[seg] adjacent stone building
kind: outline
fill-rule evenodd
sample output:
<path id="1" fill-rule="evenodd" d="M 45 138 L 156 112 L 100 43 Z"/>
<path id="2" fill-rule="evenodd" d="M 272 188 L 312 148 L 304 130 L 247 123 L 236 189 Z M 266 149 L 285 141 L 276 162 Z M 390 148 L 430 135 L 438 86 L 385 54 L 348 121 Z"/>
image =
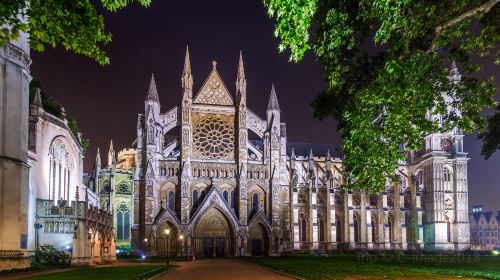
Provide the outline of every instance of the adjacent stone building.
<path id="1" fill-rule="evenodd" d="M 99 205 L 100 209 L 110 209 L 114 214 L 114 232 L 116 239 L 117 248 L 130 249 L 131 229 L 133 218 L 133 202 L 132 191 L 134 187 L 133 179 L 134 167 L 134 159 L 135 153 L 134 149 L 124 149 L 118 152 L 118 156 L 116 156 L 112 141 L 111 142 L 108 154 L 107 166 L 102 166 L 99 149 L 98 149 L 94 168 L 89 177 L 88 181 L 88 185 L 93 187 L 98 195 Z"/>
<path id="2" fill-rule="evenodd" d="M 29 120 L 28 163 L 30 167 L 29 171 L 28 214 L 28 250 L 35 251 L 41 244 L 49 244 L 60 250 L 68 252 L 72 257 L 72 265 L 78 266 L 115 260 L 115 240 L 113 230 L 113 214 L 106 209 L 98 208 L 98 198 L 93 189 L 83 184 L 83 152 L 81 144 L 80 135 L 75 135 L 69 127 L 62 107 L 60 116 L 44 109 L 41 93 L 38 88 L 34 95 L 30 109 Z"/>
<path id="3" fill-rule="evenodd" d="M 154 76 L 151 80 L 145 104 L 145 113 L 138 116 L 134 179 L 133 208 L 132 246 L 137 252 L 161 255 L 168 254 L 210 256 L 283 255 L 295 250 L 304 251 L 357 250 L 463 250 L 469 248 L 467 157 L 463 149 L 463 136 L 460 130 L 424 136 L 425 147 L 422 152 L 409 154 L 407 159 L 395 172 L 401 179 L 401 184 L 390 186 L 380 195 L 372 195 L 358 191 L 350 191 L 340 188 L 346 181 L 340 156 L 323 151 L 319 154 L 312 149 L 297 155 L 294 143 L 288 142 L 285 124 L 282 120 L 276 89 L 272 86 L 265 117 L 260 117 L 247 107 L 247 84 L 241 54 L 234 94 L 227 88 L 214 62 L 210 73 L 199 89 L 195 92 L 188 50 L 186 53 L 182 78 L 182 101 L 177 107 L 162 111 Z M 450 83 L 461 78 L 454 67 L 450 75 Z M 441 116 L 428 116 L 439 122 Z"/>
<path id="4" fill-rule="evenodd" d="M 31 63 L 30 54 L 30 47 L 28 41 L 28 34 L 20 32 L 18 40 L 0 45 L 0 183 L 0 270 L 29 267 L 28 246 L 28 174 L 29 170 L 27 149 L 28 143 L 28 113 L 29 109 L 28 100 L 28 90 L 31 79 L 30 68 Z"/>
<path id="5" fill-rule="evenodd" d="M 477 250 L 489 250 L 500 249 L 500 211 L 495 212 L 491 211 L 483 211 L 482 205 L 477 206 L 473 206 L 472 212 L 470 215 L 471 241 L 472 249 Z"/>

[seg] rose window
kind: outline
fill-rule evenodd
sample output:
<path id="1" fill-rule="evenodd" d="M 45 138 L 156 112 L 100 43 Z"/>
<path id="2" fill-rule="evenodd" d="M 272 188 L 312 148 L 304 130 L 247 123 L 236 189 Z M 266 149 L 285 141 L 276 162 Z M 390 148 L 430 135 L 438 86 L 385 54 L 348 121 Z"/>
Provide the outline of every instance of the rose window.
<path id="1" fill-rule="evenodd" d="M 213 117 L 207 117 L 202 119 L 195 125 L 193 133 L 193 144 L 196 150 L 197 150 L 205 157 L 216 159 L 227 157 L 234 150 L 234 133 L 229 123 L 219 118 Z"/>

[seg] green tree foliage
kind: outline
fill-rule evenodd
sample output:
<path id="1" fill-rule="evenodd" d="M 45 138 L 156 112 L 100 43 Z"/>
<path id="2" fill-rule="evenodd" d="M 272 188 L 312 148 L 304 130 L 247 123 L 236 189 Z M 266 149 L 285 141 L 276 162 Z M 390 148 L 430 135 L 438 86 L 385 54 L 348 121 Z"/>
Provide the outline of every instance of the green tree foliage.
<path id="1" fill-rule="evenodd" d="M 488 123 L 487 130 L 483 133 L 479 135 L 479 138 L 483 140 L 483 145 L 482 149 L 481 154 L 485 159 L 489 159 L 494 152 L 500 149 L 500 104 L 496 109 L 496 113 L 488 118 Z"/>
<path id="2" fill-rule="evenodd" d="M 85 154 L 90 144 L 90 140 L 87 138 L 83 137 L 83 135 L 81 132 L 77 122 L 76 119 L 72 118 L 71 117 L 68 121 L 68 126 L 73 134 L 80 142 L 82 149 L 83 154 Z"/>
<path id="3" fill-rule="evenodd" d="M 100 46 L 111 41 L 111 34 L 104 30 L 104 20 L 102 15 L 98 14 L 95 3 L 99 1 L 83 0 L 1 0 L 0 5 L 0 46 L 7 42 L 18 38 L 20 31 L 29 32 L 30 47 L 37 51 L 44 51 L 47 46 L 55 47 L 62 46 L 67 50 L 92 58 L 102 65 L 109 64 L 109 59 Z M 101 0 L 102 8 L 114 12 L 135 1 L 133 0 Z M 136 0 L 144 6 L 149 6 L 151 0 Z"/>
<path id="4" fill-rule="evenodd" d="M 36 251 L 36 257 L 38 261 L 39 262 L 45 264 L 69 264 L 71 257 L 71 256 L 62 251 L 61 251 L 57 249 L 52 245 L 48 244 L 43 244 L 38 247 Z"/>
<path id="5" fill-rule="evenodd" d="M 493 57 L 498 65 L 500 33 L 498 0 L 481 0 L 435 1 L 408 0 L 263 0 L 270 16 L 276 19 L 275 34 L 280 40 L 279 51 L 289 49 L 292 61 L 300 61 L 308 49 L 312 49 L 322 65 L 327 88 L 313 100 L 312 105 L 315 109 L 314 117 L 322 119 L 331 115 L 339 121 L 339 130 L 343 138 L 343 150 L 345 157 L 345 171 L 352 183 L 348 186 L 378 192 L 397 180 L 395 173 L 398 164 L 405 161 L 409 152 L 423 149 L 422 135 L 443 132 L 458 127 L 469 133 L 478 128 L 482 132 L 487 124 L 480 114 L 484 108 L 494 106 L 495 89 L 491 82 L 493 78 L 477 79 L 472 74 L 481 71 L 481 66 L 472 62 L 476 56 Z M 448 79 L 450 65 L 455 61 L 463 76 L 460 81 L 452 82 Z"/>

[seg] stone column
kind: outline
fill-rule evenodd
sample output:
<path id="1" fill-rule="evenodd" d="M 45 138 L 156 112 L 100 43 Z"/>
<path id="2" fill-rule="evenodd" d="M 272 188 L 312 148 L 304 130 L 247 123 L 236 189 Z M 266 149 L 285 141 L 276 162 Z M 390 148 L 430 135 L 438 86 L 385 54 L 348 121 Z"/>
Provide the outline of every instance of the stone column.
<path id="1" fill-rule="evenodd" d="M 346 209 L 347 211 L 345 218 L 346 230 L 346 240 L 349 244 L 349 249 L 354 249 L 356 248 L 354 240 L 354 220 L 353 199 L 353 195 L 352 191 L 347 191 L 346 197 L 347 197 Z"/>
<path id="2" fill-rule="evenodd" d="M 24 268 L 30 265 L 27 255 L 28 231 L 28 212 L 36 209 L 29 209 L 29 185 L 27 156 L 28 150 L 29 84 L 32 78 L 30 74 L 30 63 L 28 37 L 26 33 L 21 33 L 18 40 L 0 46 L 0 102 L 1 106 L 0 115 L 0 237 L 0 250 L 12 250 L 18 252 L 18 256 L 13 258 L 0 258 L 0 270 L 16 268 Z"/>
<path id="3" fill-rule="evenodd" d="M 360 191 L 360 229 L 359 248 L 366 249 L 367 247 L 367 225 L 366 204 L 366 194 L 364 191 Z"/>

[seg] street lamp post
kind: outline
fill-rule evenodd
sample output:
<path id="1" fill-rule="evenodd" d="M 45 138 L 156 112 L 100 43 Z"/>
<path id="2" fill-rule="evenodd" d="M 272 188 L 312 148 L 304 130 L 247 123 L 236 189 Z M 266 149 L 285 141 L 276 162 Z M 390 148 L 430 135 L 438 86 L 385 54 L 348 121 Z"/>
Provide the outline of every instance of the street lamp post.
<path id="1" fill-rule="evenodd" d="M 169 229 L 165 229 L 165 233 L 167 238 L 167 251 L 166 249 L 167 253 L 167 266 L 169 266 L 169 237 L 170 231 Z"/>
<path id="2" fill-rule="evenodd" d="M 144 240 L 145 246 L 144 244 L 145 248 L 145 255 L 147 255 L 148 251 L 148 242 L 147 244 L 148 240 L 146 237 Z"/>

